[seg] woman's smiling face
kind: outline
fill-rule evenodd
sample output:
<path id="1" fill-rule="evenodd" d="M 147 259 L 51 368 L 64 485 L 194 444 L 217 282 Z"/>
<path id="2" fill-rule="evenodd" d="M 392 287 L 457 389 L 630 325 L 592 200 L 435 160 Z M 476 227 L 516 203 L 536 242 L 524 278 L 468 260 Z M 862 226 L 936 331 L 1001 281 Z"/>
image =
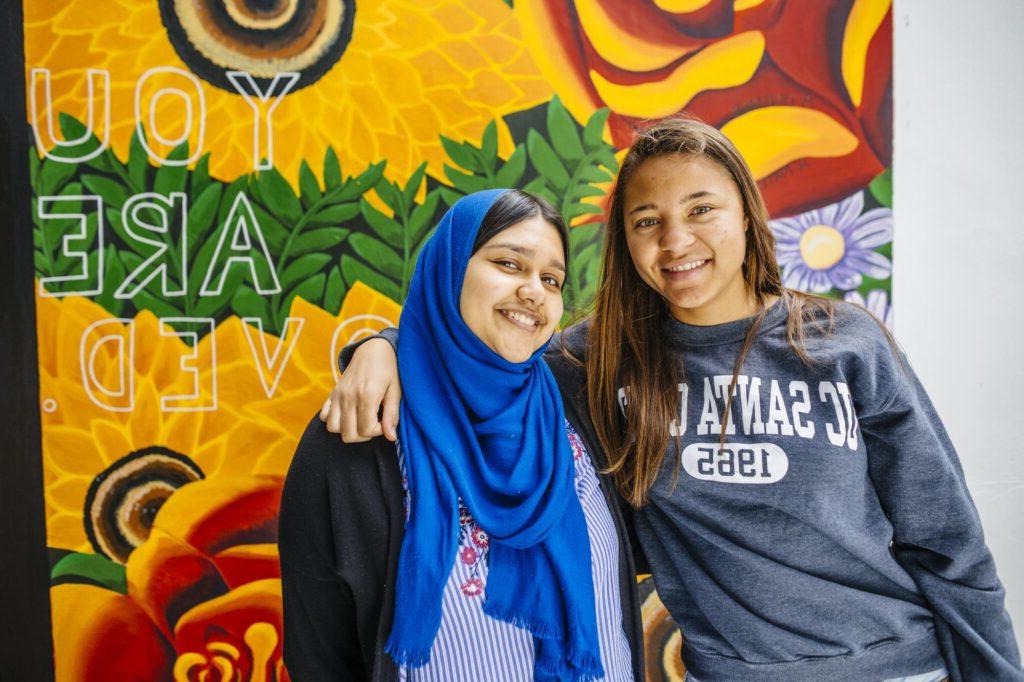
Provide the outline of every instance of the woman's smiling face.
<path id="1" fill-rule="evenodd" d="M 474 253 L 468 262 L 460 298 L 460 311 L 467 326 L 486 345 L 506 360 L 518 363 L 526 360 L 551 337 L 563 312 L 562 289 L 566 273 L 562 240 L 557 229 L 539 215 L 515 224 L 499 232 Z"/>
<path id="2" fill-rule="evenodd" d="M 643 162 L 628 181 L 623 208 L 627 244 L 634 267 L 644 282 L 665 299 L 675 319 L 692 324 L 709 325 L 742 318 L 753 313 L 756 307 L 745 283 L 742 267 L 746 252 L 746 221 L 739 189 L 727 170 L 708 157 L 673 154 L 651 158 Z"/>

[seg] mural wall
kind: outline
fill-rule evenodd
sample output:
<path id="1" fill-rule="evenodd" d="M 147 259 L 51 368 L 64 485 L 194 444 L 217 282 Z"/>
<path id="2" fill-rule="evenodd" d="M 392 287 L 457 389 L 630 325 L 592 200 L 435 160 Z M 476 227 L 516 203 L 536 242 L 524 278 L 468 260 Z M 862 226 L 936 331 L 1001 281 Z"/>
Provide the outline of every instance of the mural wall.
<path id="1" fill-rule="evenodd" d="M 787 285 L 862 302 L 891 324 L 891 13 L 889 0 L 48 0 L 25 0 L 26 157 L 32 182 L 43 456 L 55 661 L 58 680 L 288 680 L 281 658 L 280 584 L 275 541 L 280 486 L 299 436 L 339 375 L 333 361 L 343 344 L 397 322 L 418 250 L 445 209 L 462 194 L 491 187 L 518 187 L 548 196 L 573 226 L 567 309 L 583 310 L 597 287 L 604 201 L 633 125 L 686 111 L 720 127 L 746 156 L 767 197 Z M 647 582 L 649 679 L 681 679 L 680 638 Z"/>

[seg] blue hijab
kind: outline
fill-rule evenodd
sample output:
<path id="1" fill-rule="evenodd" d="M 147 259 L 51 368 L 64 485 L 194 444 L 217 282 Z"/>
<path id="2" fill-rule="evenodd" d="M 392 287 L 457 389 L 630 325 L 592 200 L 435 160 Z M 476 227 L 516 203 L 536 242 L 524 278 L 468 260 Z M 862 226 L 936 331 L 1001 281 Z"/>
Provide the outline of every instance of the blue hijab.
<path id="1" fill-rule="evenodd" d="M 399 440 L 405 457 L 411 505 L 398 565 L 395 618 L 385 649 L 400 666 L 417 667 L 426 664 L 441 618 L 441 598 L 456 556 L 459 531 L 458 501 L 460 497 L 480 527 L 490 536 L 489 570 L 483 607 L 486 615 L 528 630 L 535 640 L 535 679 L 590 680 L 603 676 L 599 653 L 590 547 L 585 518 L 575 490 L 575 464 L 565 430 L 563 404 L 554 378 L 542 357 L 546 344 L 523 363 L 508 362 L 484 344 L 467 326 L 460 313 L 460 295 L 472 247 L 485 214 L 505 190 L 490 190 L 463 197 L 447 212 L 420 254 L 400 320 L 398 364 L 404 394 L 400 407 Z"/>

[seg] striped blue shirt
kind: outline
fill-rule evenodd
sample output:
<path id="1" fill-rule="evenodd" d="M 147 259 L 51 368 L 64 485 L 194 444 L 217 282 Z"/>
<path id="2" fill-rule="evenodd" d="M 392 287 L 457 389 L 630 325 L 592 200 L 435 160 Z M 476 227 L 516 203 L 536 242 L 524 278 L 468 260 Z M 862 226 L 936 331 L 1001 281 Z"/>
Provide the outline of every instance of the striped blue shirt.
<path id="1" fill-rule="evenodd" d="M 443 592 L 441 623 L 432 647 L 429 663 L 417 669 L 400 669 L 400 682 L 449 682 L 486 680 L 490 682 L 529 682 L 533 680 L 534 649 L 532 636 L 527 631 L 489 617 L 482 610 L 487 580 L 489 539 L 460 501 L 460 533 L 456 560 Z M 566 427 L 576 466 L 576 491 L 585 515 L 592 555 L 592 569 L 601 659 L 608 682 L 633 681 L 630 646 L 623 629 L 620 594 L 618 537 L 596 472 L 579 436 L 567 421 Z M 403 456 L 399 447 L 399 461 L 406 490 L 406 512 L 408 516 L 408 493 Z"/>

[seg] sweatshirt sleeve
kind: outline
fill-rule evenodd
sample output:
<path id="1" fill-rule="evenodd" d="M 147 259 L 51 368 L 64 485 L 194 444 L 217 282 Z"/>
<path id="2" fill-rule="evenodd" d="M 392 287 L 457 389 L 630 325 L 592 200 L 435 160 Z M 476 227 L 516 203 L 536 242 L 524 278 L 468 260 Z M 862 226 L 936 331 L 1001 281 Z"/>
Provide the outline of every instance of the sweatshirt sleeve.
<path id="1" fill-rule="evenodd" d="M 980 519 L 969 492 L 957 454 L 921 383 L 905 361 L 903 367 L 886 347 L 881 380 L 870 381 L 874 388 L 886 387 L 878 410 L 859 418 L 868 457 L 869 472 L 882 505 L 893 526 L 892 552 L 903 567 L 912 577 L 934 613 L 937 636 L 953 680 L 1024 680 L 1018 649 L 1010 619 L 1004 607 L 1004 590 L 984 538 Z"/>
<path id="2" fill-rule="evenodd" d="M 348 344 L 340 350 L 338 360 L 339 371 L 344 372 L 346 367 L 351 361 L 353 355 L 360 346 L 367 341 L 374 339 L 383 339 L 389 342 L 393 349 L 397 355 L 398 332 L 398 328 L 388 327 L 376 334 Z"/>
<path id="3" fill-rule="evenodd" d="M 366 671 L 358 643 L 355 608 L 351 593 L 335 569 L 333 536 L 327 478 L 324 467 L 330 443 L 337 447 L 337 442 L 330 438 L 318 418 L 314 417 L 299 443 L 285 482 L 279 516 L 279 550 L 281 569 L 284 627 L 283 658 L 293 682 L 335 682 L 366 679 Z"/>

